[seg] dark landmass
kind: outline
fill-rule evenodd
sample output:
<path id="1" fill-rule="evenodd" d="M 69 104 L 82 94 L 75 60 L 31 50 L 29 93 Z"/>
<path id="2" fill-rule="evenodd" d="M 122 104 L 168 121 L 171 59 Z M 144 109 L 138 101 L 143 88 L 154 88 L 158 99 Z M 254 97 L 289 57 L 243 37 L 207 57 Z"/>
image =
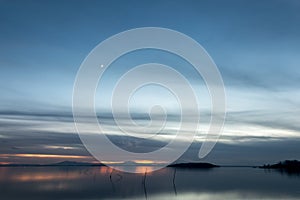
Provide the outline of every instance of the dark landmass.
<path id="1" fill-rule="evenodd" d="M 221 167 L 220 166 L 209 163 L 178 163 L 176 164 L 172 164 L 167 166 L 169 167 L 182 168 L 186 168 L 201 169 L 205 169 L 217 167 Z"/>
<path id="2" fill-rule="evenodd" d="M 285 160 L 287 161 L 280 162 L 276 164 L 270 165 L 271 164 L 261 166 L 258 168 L 261 168 L 269 170 L 275 170 L 283 174 L 291 175 L 295 176 L 294 175 L 300 176 L 300 161 L 294 160 Z"/>
<path id="3" fill-rule="evenodd" d="M 62 161 L 64 162 L 61 162 L 57 163 L 51 165 L 53 166 L 105 166 L 104 164 L 100 163 L 86 163 L 82 162 L 66 161 Z"/>
<path id="4" fill-rule="evenodd" d="M 280 162 L 276 164 L 270 165 L 271 164 L 260 166 L 260 168 L 271 169 L 283 169 L 296 170 L 300 171 L 300 161 L 294 160 L 285 160 L 287 161 Z"/>
<path id="5" fill-rule="evenodd" d="M 104 164 L 100 163 L 88 163 L 80 162 L 68 161 L 64 161 L 62 162 L 50 164 L 6 164 L 0 165 L 0 167 L 43 167 L 60 166 L 105 166 Z"/>

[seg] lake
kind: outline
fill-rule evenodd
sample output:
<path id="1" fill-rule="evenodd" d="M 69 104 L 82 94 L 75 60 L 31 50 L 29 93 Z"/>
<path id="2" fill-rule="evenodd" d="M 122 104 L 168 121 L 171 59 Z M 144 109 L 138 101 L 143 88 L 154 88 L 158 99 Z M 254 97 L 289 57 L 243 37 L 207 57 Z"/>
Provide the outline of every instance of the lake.
<path id="1" fill-rule="evenodd" d="M 64 166 L 60 167 L 0 167 L 0 200 L 28 199 L 32 200 L 37 199 L 75 200 L 116 199 L 183 199 L 185 200 L 196 199 L 300 199 L 300 175 L 276 170 L 269 170 L 247 167 L 224 167 L 209 169 L 182 169 L 166 168 L 156 172 L 133 174 L 119 172 L 107 167 L 93 167 Z M 136 172 L 144 172 L 146 167 L 136 167 Z"/>

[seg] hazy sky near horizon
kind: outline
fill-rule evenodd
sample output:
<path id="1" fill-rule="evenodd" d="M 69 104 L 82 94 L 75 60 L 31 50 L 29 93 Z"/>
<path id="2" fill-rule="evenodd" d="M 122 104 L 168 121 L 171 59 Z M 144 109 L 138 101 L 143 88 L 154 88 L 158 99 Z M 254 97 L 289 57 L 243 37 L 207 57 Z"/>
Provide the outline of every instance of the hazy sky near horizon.
<path id="1" fill-rule="evenodd" d="M 217 162 L 229 163 L 233 162 L 249 164 L 265 160 L 272 161 L 289 158 L 300 159 L 300 122 L 299 118 L 300 108 L 300 2 L 296 0 L 284 0 L 240 1 L 236 0 L 222 1 L 130 1 L 16 1 L 0 0 L 0 7 L 0 130 L 0 163 L 13 162 L 49 162 L 68 159 L 92 160 L 82 145 L 76 133 L 71 115 L 72 93 L 76 73 L 84 59 L 95 46 L 110 36 L 129 29 L 141 27 L 162 27 L 177 30 L 193 38 L 203 46 L 214 60 L 222 75 L 225 85 L 227 101 L 227 117 L 223 135 L 214 152 L 207 158 Z M 169 55 L 162 55 L 156 52 L 145 52 L 137 55 L 128 55 L 123 64 L 132 65 L 151 61 L 164 62 L 182 69 L 183 74 L 187 76 L 201 93 L 203 85 L 193 82 L 193 74 L 184 63 Z M 170 97 L 157 89 L 153 88 L 140 93 L 134 100 L 136 113 L 144 113 L 143 106 L 151 101 L 160 101 L 170 106 Z M 150 141 L 146 143 L 133 142 L 117 134 L 112 130 L 116 142 L 129 148 L 137 147 L 141 150 L 162 145 L 160 141 Z M 103 92 L 109 92 L 121 71 L 112 67 L 105 80 L 108 87 Z M 207 97 L 199 95 L 204 118 L 204 128 L 207 114 Z M 196 160 L 196 153 L 191 153 L 182 159 Z M 70 155 L 70 157 L 47 158 L 48 154 L 61 155 Z M 98 105 L 105 109 L 109 102 L 103 101 Z M 158 98 L 150 98 L 154 89 Z M 45 156 L 25 156 L 30 154 L 47 155 Z M 77 155 L 84 157 L 71 157 Z M 201 136 L 197 140 L 201 142 Z M 116 64 L 122 65 L 121 61 Z"/>

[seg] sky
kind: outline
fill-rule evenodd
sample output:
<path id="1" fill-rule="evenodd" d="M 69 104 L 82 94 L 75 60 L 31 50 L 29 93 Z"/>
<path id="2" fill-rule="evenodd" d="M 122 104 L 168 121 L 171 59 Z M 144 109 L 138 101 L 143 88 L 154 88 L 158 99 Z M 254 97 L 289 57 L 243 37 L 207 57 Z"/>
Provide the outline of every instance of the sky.
<path id="1" fill-rule="evenodd" d="M 213 151 L 203 160 L 220 164 L 241 164 L 248 165 L 268 163 L 288 159 L 300 159 L 300 122 L 299 118 L 300 108 L 300 12 L 300 2 L 296 0 L 269 0 L 239 1 L 235 0 L 221 1 L 178 1 L 132 1 L 32 1 L 0 0 L 0 7 L 0 126 L 0 163 L 49 163 L 70 160 L 91 162 L 95 161 L 85 148 L 77 135 L 72 115 L 72 98 L 73 86 L 77 72 L 82 62 L 92 49 L 102 41 L 115 34 L 130 29 L 142 27 L 162 27 L 179 31 L 193 38 L 203 46 L 217 65 L 222 76 L 226 91 L 226 102 L 227 116 L 222 136 Z M 172 119 L 160 140 L 142 140 L 122 135 L 116 128 L 110 114 L 110 99 L 112 90 L 119 77 L 132 66 L 153 61 L 167 64 L 177 69 L 190 80 L 200 100 L 199 110 L 203 117 L 199 134 L 189 149 L 179 160 L 184 161 L 199 161 L 197 154 L 207 127 L 210 103 L 205 86 L 194 73 L 189 65 L 172 54 L 151 50 L 146 50 L 126 55 L 112 64 L 102 80 L 107 87 L 98 88 L 96 97 L 98 114 L 104 116 L 104 120 L 109 129 L 107 133 L 113 142 L 125 149 L 140 152 L 146 152 L 162 146 L 169 140 L 176 124 Z M 165 90 L 156 86 L 149 86 L 137 92 L 130 102 L 137 123 L 145 123 L 148 119 L 143 117 L 150 106 L 156 103 L 166 106 L 172 113 L 176 113 L 177 105 L 172 96 Z"/>

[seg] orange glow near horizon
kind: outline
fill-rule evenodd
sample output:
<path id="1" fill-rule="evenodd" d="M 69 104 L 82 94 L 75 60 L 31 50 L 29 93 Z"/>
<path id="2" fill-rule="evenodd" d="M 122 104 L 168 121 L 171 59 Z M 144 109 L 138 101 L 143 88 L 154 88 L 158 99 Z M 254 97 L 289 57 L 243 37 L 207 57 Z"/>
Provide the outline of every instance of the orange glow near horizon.
<path id="1" fill-rule="evenodd" d="M 165 164 L 165 162 L 161 161 L 145 160 L 133 160 L 131 161 L 137 164 Z M 111 165 L 116 164 L 116 165 L 119 164 L 126 164 L 126 161 L 101 161 L 101 163 L 106 164 L 113 164 Z"/>
<path id="2" fill-rule="evenodd" d="M 111 174 L 114 169 L 109 167 L 100 167 L 100 174 Z"/>
<path id="3" fill-rule="evenodd" d="M 72 155 L 64 155 L 48 154 L 0 154 L 0 157 L 22 157 L 39 158 L 63 158 L 76 159 L 91 158 L 90 156 L 86 156 Z"/>
<path id="4" fill-rule="evenodd" d="M 6 159 L 13 158 L 28 158 L 47 159 L 77 159 L 90 160 L 87 162 L 94 163 L 101 163 L 109 165 L 112 164 L 110 165 L 126 164 L 126 162 L 124 161 L 102 161 L 100 162 L 94 159 L 93 158 L 92 156 L 72 155 L 51 154 L 50 154 L 0 154 L 0 158 L 5 158 L 5 160 L 1 161 L 0 164 L 11 164 L 13 163 L 8 161 L 10 160 L 6 160 Z M 144 160 L 131 160 L 136 164 L 148 165 L 157 164 L 164 164 L 166 163 L 162 161 Z"/>
<path id="5" fill-rule="evenodd" d="M 101 163 L 106 164 L 122 164 L 125 162 L 119 161 L 101 161 Z"/>
<path id="6" fill-rule="evenodd" d="M 150 174 L 152 173 L 148 171 L 153 171 L 153 167 L 146 166 L 148 167 L 144 166 L 137 166 L 135 169 L 135 173 L 150 173 Z"/>
<path id="7" fill-rule="evenodd" d="M 133 160 L 135 163 L 140 164 L 163 164 L 166 162 L 160 161 L 146 160 Z"/>
<path id="8" fill-rule="evenodd" d="M 20 174 L 16 176 L 13 176 L 12 179 L 19 181 L 25 182 L 32 181 L 50 181 L 57 180 L 55 181 L 62 180 L 72 180 L 76 179 L 80 177 L 80 174 L 73 172 L 69 172 L 67 176 L 64 174 L 47 173 L 41 172 L 37 172 L 39 173 L 24 174 Z"/>
<path id="9" fill-rule="evenodd" d="M 135 163 L 140 164 L 151 164 L 156 163 L 154 161 L 150 160 L 134 160 Z"/>
<path id="10" fill-rule="evenodd" d="M 0 165 L 4 165 L 13 164 L 11 162 L 0 162 Z"/>

